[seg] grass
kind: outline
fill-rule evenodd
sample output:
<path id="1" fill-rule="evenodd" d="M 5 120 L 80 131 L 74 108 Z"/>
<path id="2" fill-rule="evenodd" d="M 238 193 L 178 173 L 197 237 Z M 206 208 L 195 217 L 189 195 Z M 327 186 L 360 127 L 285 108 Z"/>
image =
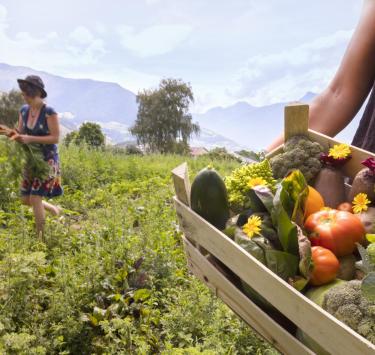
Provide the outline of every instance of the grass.
<path id="1" fill-rule="evenodd" d="M 9 354 L 227 354 L 273 354 L 276 350 L 259 338 L 203 285 L 188 273 L 175 213 L 171 199 L 173 193 L 170 170 L 187 160 L 192 175 L 211 162 L 222 175 L 228 174 L 239 163 L 219 160 L 212 162 L 205 158 L 194 159 L 178 156 L 132 156 L 68 147 L 60 147 L 65 195 L 54 201 L 65 209 L 64 220 L 48 217 L 46 224 L 46 243 L 41 243 L 35 238 L 33 220 L 30 209 L 21 205 L 17 197 L 17 157 L 11 154 L 13 150 L 0 140 L 0 261 L 0 353 Z"/>

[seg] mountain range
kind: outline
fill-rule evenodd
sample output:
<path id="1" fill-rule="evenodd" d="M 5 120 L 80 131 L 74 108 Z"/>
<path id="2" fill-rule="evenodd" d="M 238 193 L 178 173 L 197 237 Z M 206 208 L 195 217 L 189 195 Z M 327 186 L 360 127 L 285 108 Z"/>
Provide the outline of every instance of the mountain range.
<path id="1" fill-rule="evenodd" d="M 0 91 L 8 91 L 17 87 L 16 78 L 23 78 L 27 75 L 34 74 L 41 76 L 48 92 L 48 103 L 59 112 L 64 133 L 77 128 L 82 123 L 86 121 L 96 122 L 100 124 L 109 141 L 113 143 L 135 140 L 129 132 L 129 128 L 135 122 L 137 114 L 136 95 L 119 84 L 88 79 L 77 79 L 67 78 L 27 68 L 0 63 Z M 203 146 L 209 149 L 218 146 L 225 147 L 232 152 L 244 148 L 257 150 L 265 148 L 283 129 L 283 110 L 286 103 L 278 103 L 261 107 L 253 106 L 246 102 L 237 102 L 236 104 L 226 107 L 215 107 L 202 114 L 193 114 L 193 120 L 199 123 L 201 127 L 201 134 L 189 143 L 193 146 Z M 349 142 L 358 124 L 359 114 L 340 136 L 341 140 Z M 317 95 L 309 92 L 297 101 L 309 102 Z"/>

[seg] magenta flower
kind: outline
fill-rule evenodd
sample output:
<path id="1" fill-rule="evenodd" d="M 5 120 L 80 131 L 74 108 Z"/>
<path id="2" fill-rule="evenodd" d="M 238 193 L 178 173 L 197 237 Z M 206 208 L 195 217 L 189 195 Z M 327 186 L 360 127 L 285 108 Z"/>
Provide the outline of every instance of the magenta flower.
<path id="1" fill-rule="evenodd" d="M 321 153 L 320 157 L 320 161 L 322 162 L 324 166 L 329 166 L 333 167 L 338 168 L 342 166 L 350 159 L 351 159 L 351 155 L 346 156 L 348 157 L 342 158 L 335 158 L 332 156 L 326 153 Z"/>
<path id="2" fill-rule="evenodd" d="M 362 164 L 368 168 L 371 172 L 375 174 L 375 159 L 371 157 L 361 162 L 361 164 Z"/>

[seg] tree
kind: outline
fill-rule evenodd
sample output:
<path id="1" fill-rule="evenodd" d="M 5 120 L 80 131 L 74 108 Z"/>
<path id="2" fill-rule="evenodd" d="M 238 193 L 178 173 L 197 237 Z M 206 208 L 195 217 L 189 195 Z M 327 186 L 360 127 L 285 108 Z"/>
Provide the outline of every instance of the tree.
<path id="1" fill-rule="evenodd" d="M 19 111 L 21 107 L 24 103 L 23 97 L 20 91 L 12 90 L 7 93 L 0 93 L 0 124 L 4 124 L 10 127 L 14 127 L 17 123 L 19 118 Z"/>
<path id="2" fill-rule="evenodd" d="M 80 126 L 79 130 L 70 132 L 66 135 L 64 140 L 64 144 L 68 146 L 69 144 L 73 143 L 78 145 L 85 142 L 88 146 L 95 148 L 100 148 L 104 147 L 105 143 L 105 137 L 103 133 L 99 124 L 94 123 L 90 122 L 86 122 Z"/>
<path id="3" fill-rule="evenodd" d="M 78 143 L 77 141 L 78 135 L 78 131 L 72 131 L 68 133 L 67 133 L 64 138 L 64 141 L 63 141 L 66 146 L 68 146 L 73 143 L 73 144 L 77 144 Z"/>
<path id="4" fill-rule="evenodd" d="M 199 134 L 200 130 L 199 125 L 192 122 L 192 117 L 189 111 L 189 106 L 194 100 L 191 86 L 178 79 L 163 79 L 160 83 L 158 89 L 144 90 L 137 95 L 137 102 L 139 105 L 137 117 L 135 124 L 130 130 L 131 134 L 136 136 L 138 143 L 143 145 L 149 151 L 162 153 L 175 152 L 177 146 L 180 150 L 180 145 L 187 146 L 189 140 L 193 134 Z"/>

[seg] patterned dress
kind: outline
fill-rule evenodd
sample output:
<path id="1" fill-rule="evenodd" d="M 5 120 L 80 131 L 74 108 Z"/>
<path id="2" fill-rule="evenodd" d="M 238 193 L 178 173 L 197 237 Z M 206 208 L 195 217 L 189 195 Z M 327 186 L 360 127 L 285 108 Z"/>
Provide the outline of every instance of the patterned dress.
<path id="1" fill-rule="evenodd" d="M 63 194 L 63 189 L 61 185 L 61 174 L 59 160 L 58 149 L 57 144 L 37 144 L 45 160 L 49 166 L 49 173 L 47 178 L 32 176 L 29 168 L 26 163 L 23 173 L 23 179 L 21 185 L 21 195 L 25 196 L 30 195 L 37 195 L 49 198 L 59 196 Z M 30 107 L 26 104 L 21 108 L 20 112 L 22 119 L 22 133 L 25 134 L 35 136 L 45 136 L 50 134 L 47 121 L 47 116 L 56 114 L 56 111 L 52 108 L 44 104 L 34 126 L 31 130 L 27 125 Z"/>

